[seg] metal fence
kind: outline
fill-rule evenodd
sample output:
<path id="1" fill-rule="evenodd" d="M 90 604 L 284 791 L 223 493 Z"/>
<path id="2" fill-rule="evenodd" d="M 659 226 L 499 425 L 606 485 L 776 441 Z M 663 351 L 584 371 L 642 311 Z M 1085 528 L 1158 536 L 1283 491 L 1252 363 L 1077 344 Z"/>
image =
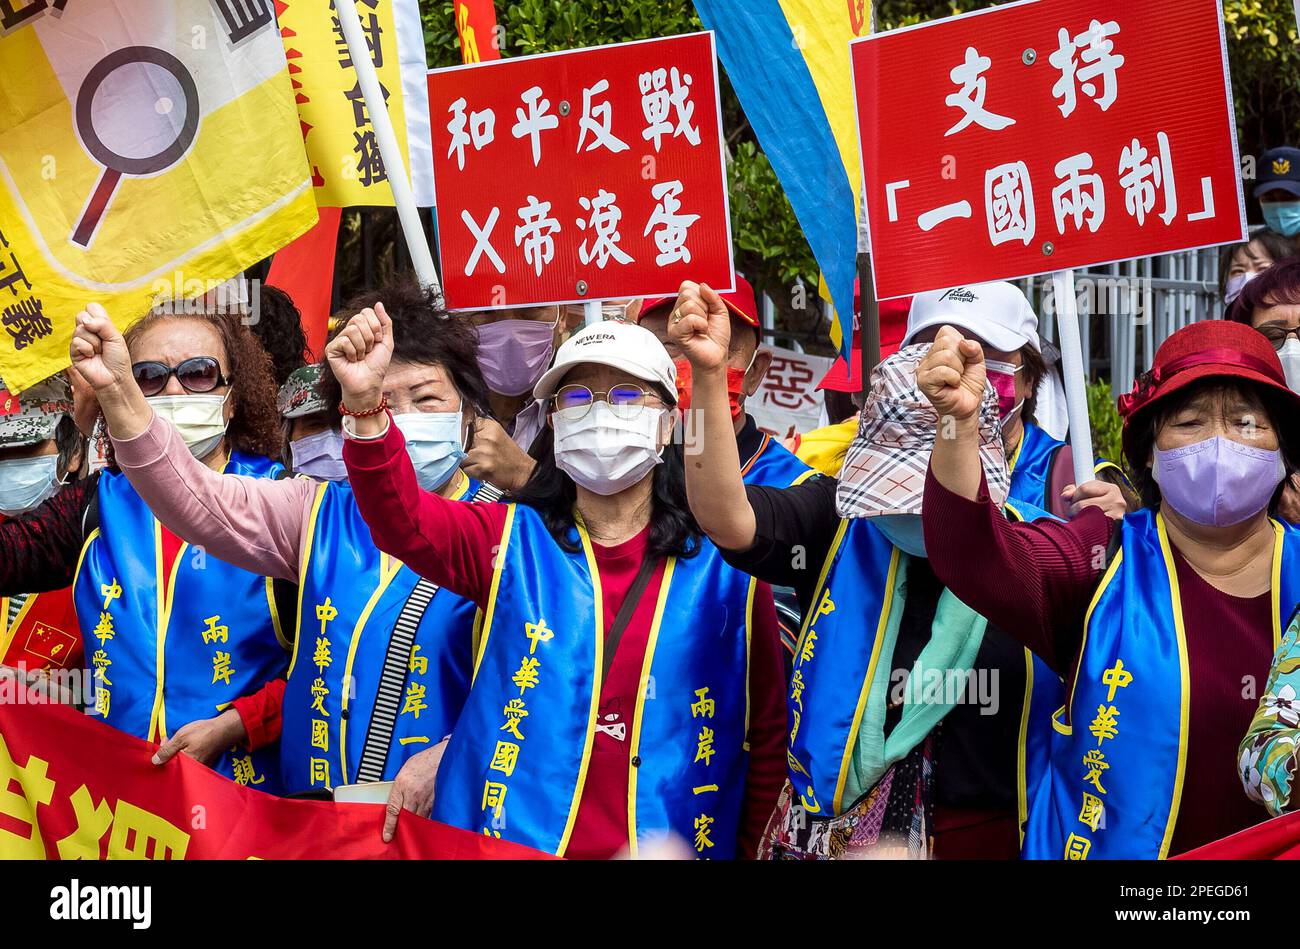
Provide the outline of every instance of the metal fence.
<path id="1" fill-rule="evenodd" d="M 1137 374 L 1149 368 L 1155 351 L 1170 334 L 1193 322 L 1223 315 L 1218 282 L 1220 250 L 1205 249 L 1090 268 L 1075 272 L 1083 351 L 1089 355 L 1089 378 L 1107 378 L 1115 395 L 1130 389 Z M 1050 275 L 1020 282 L 1040 317 L 1040 334 L 1057 343 Z"/>

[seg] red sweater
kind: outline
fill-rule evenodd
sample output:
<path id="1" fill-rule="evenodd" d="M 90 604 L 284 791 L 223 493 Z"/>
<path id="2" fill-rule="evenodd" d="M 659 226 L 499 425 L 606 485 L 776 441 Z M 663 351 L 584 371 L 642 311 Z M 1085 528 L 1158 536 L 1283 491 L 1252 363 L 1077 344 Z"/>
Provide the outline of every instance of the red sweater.
<path id="1" fill-rule="evenodd" d="M 419 489 L 400 431 L 392 423 L 383 439 L 345 442 L 344 456 L 357 503 L 378 547 L 440 585 L 485 607 L 488 598 L 495 556 L 505 522 L 506 505 L 454 503 Z M 600 696 L 596 736 L 567 857 L 605 859 L 616 855 L 628 845 L 628 750 L 643 661 L 663 567 L 658 568 L 623 635 Z M 785 735 L 784 670 L 777 622 L 769 588 L 762 586 L 755 601 L 750 670 L 750 754 L 737 852 L 752 857 L 785 780 Z M 622 544 L 610 547 L 593 544 L 607 616 L 616 615 L 642 561 L 649 533 L 648 529 Z"/>
<path id="2" fill-rule="evenodd" d="M 961 600 L 1018 639 L 1072 684 L 1082 644 L 1083 618 L 1106 565 L 1095 553 L 1106 550 L 1116 524 L 1097 508 L 1088 508 L 1070 522 L 1041 521 L 1013 525 L 990 503 L 983 484 L 979 500 L 970 501 L 947 490 L 929 473 L 922 507 L 927 550 L 932 569 Z M 1245 798 L 1236 770 L 1238 746 L 1257 708 L 1257 693 L 1269 675 L 1273 652 L 1270 594 L 1241 599 L 1222 592 L 1201 578 L 1175 549 L 1174 554 L 1186 634 L 1190 688 L 1188 748 L 1183 794 L 1170 851 L 1176 855 L 1268 819 L 1266 811 Z M 979 538 L 978 556 L 972 556 L 971 538 Z"/>

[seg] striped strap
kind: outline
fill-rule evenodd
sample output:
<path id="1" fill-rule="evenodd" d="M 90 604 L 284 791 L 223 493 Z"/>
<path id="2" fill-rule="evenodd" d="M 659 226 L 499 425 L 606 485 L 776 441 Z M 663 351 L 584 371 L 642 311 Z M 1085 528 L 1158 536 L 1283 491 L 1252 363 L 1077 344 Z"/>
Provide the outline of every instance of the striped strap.
<path id="1" fill-rule="evenodd" d="M 382 779 L 396 723 L 404 696 L 416 632 L 439 586 L 426 578 L 420 578 L 406 600 L 391 632 L 359 767 L 355 779 L 356 783 L 374 782 Z M 484 482 L 472 498 L 473 502 L 494 502 L 502 496 L 501 490 Z"/>
<path id="2" fill-rule="evenodd" d="M 416 632 L 431 601 L 438 590 L 438 586 L 425 578 L 420 578 L 410 593 L 391 632 L 374 706 L 368 726 L 364 747 L 356 778 L 357 783 L 378 781 L 382 778 L 406 683 Z"/>

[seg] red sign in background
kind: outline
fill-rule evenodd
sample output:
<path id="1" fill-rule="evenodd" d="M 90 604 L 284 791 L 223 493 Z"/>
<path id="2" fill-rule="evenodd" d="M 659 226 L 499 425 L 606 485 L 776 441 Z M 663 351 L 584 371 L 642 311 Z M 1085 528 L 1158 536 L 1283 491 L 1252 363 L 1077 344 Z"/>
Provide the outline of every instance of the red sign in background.
<path id="1" fill-rule="evenodd" d="M 1221 16 L 1217 0 L 1033 0 L 854 41 L 851 49 L 876 288 L 881 299 L 976 282 L 1006 279 L 1243 240 L 1245 221 Z"/>
<path id="2" fill-rule="evenodd" d="M 687 278 L 725 289 L 733 286 L 729 217 L 713 37 L 710 32 L 432 70 L 429 79 L 439 247 L 446 300 L 453 309 L 510 307 L 670 294 Z"/>

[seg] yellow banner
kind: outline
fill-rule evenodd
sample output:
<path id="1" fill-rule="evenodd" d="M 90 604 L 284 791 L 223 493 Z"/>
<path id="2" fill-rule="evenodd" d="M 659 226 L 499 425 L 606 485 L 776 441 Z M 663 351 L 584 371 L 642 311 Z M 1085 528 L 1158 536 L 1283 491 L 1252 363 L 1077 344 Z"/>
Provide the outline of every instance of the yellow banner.
<path id="1" fill-rule="evenodd" d="M 318 207 L 393 206 L 394 201 L 352 60 L 333 7 L 318 0 L 280 0 L 278 17 L 312 173 Z M 432 206 L 432 173 L 424 45 L 417 0 L 355 0 L 370 56 L 377 73 L 418 204 Z"/>
<path id="2" fill-rule="evenodd" d="M 100 0 L 70 5 L 59 15 L 32 15 L 0 40 L 0 371 L 9 390 L 21 390 L 66 367 L 73 318 L 87 302 L 98 301 L 125 327 L 181 286 L 190 298 L 264 258 L 311 227 L 317 218 L 289 77 L 269 0 L 233 4 L 199 0 Z"/>

